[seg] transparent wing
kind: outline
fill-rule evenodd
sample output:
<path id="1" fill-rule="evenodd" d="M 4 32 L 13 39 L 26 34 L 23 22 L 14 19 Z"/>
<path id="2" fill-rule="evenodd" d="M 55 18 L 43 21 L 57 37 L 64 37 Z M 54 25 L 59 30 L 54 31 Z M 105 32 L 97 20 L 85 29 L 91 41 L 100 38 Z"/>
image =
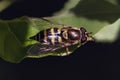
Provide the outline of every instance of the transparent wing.
<path id="1" fill-rule="evenodd" d="M 29 49 L 28 49 L 27 53 L 31 55 L 35 55 L 46 54 L 46 53 L 55 51 L 60 49 L 64 47 L 64 45 L 46 45 L 40 44 L 36 44 L 34 45 Z"/>

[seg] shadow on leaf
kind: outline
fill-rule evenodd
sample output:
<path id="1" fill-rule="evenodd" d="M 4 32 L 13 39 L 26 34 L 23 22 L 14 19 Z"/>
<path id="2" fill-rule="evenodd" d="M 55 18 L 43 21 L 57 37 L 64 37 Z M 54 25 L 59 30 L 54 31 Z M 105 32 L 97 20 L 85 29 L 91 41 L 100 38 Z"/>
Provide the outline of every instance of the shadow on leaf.
<path id="1" fill-rule="evenodd" d="M 92 19 L 102 21 L 109 21 L 107 22 L 112 23 L 117 20 L 120 16 L 120 6 L 119 5 L 115 5 L 107 1 L 103 0 L 83 0 L 79 2 L 76 6 L 77 7 L 72 8 L 70 11 L 74 13 L 76 16 L 81 17 L 85 17 L 89 19 Z"/>

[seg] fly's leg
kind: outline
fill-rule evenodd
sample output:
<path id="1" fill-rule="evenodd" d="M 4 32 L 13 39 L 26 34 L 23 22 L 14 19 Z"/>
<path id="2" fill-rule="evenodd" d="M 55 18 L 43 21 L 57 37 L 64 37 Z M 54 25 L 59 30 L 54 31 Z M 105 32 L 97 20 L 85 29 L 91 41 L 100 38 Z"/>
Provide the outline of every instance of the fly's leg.
<path id="1" fill-rule="evenodd" d="M 66 47 L 66 53 L 68 56 L 70 52 L 68 47 Z"/>
<path id="2" fill-rule="evenodd" d="M 66 51 L 66 55 L 69 55 L 70 53 L 69 47 L 73 44 L 70 43 L 64 43 L 65 49 Z"/>

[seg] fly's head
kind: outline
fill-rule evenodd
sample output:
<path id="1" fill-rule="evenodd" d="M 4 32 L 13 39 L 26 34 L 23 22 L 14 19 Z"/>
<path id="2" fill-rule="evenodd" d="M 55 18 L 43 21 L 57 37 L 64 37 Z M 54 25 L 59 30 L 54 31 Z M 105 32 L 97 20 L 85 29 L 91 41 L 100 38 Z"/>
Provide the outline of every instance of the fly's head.
<path id="1" fill-rule="evenodd" d="M 80 39 L 81 43 L 84 43 L 90 41 L 94 41 L 93 37 L 88 35 L 92 33 L 91 32 L 87 32 L 85 28 L 81 27 L 80 30 L 81 38 Z"/>

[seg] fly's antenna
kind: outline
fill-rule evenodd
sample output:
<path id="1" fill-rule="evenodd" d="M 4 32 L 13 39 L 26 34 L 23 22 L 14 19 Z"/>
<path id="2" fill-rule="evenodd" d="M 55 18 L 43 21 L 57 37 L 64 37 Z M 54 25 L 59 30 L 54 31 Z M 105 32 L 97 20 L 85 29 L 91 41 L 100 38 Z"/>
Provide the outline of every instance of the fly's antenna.
<path id="1" fill-rule="evenodd" d="M 94 33 L 92 32 L 86 32 L 84 33 L 88 35 Z"/>

